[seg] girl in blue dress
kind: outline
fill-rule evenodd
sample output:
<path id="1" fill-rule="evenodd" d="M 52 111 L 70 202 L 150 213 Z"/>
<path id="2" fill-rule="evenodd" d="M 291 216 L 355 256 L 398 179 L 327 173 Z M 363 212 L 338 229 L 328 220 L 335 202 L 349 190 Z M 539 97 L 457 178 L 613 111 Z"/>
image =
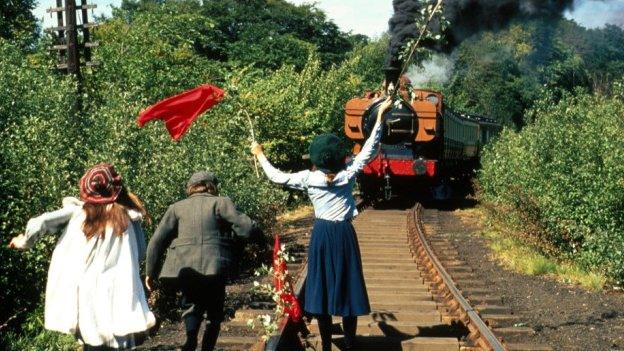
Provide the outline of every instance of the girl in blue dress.
<path id="1" fill-rule="evenodd" d="M 295 173 L 284 173 L 273 167 L 264 154 L 261 144 L 253 143 L 250 150 L 257 158 L 268 178 L 273 182 L 293 189 L 306 191 L 312 202 L 315 213 L 315 220 L 308 250 L 308 271 L 306 280 L 304 310 L 317 318 L 324 351 L 331 351 L 331 316 L 342 316 L 345 335 L 345 345 L 347 350 L 353 350 L 358 316 L 370 314 L 370 307 L 362 270 L 361 258 L 356 235 L 351 221 L 358 213 L 352 192 L 356 176 L 376 153 L 382 132 L 381 122 L 384 113 L 393 103 L 388 98 L 379 108 L 376 122 L 360 153 L 349 164 L 345 163 L 346 154 L 339 138 L 332 134 L 325 134 L 315 137 L 310 147 L 310 158 L 314 167 L 310 170 L 306 170 Z"/>

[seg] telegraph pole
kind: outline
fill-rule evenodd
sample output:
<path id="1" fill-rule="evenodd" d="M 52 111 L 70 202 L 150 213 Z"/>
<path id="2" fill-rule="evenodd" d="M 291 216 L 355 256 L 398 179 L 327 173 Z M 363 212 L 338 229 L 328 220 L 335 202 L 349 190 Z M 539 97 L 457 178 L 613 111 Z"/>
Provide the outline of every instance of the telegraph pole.
<path id="1" fill-rule="evenodd" d="M 83 39 L 85 44 L 84 47 L 84 56 L 87 63 L 91 62 L 91 53 L 90 48 L 92 47 L 93 43 L 90 42 L 90 31 L 88 25 L 83 31 Z M 88 9 L 87 0 L 81 0 L 82 19 L 84 24 L 87 25 L 89 24 L 88 19 Z"/>
<path id="2" fill-rule="evenodd" d="M 75 0 L 65 0 L 66 33 L 67 41 L 67 72 L 78 76 L 80 73 L 80 57 L 78 47 L 78 35 L 76 19 L 76 5 Z"/>
<path id="3" fill-rule="evenodd" d="M 98 6 L 87 4 L 87 0 L 80 0 L 80 6 L 76 4 L 77 0 L 55 0 L 56 7 L 47 8 L 46 12 L 56 16 L 58 26 L 45 29 L 45 31 L 51 34 L 54 40 L 54 44 L 49 49 L 58 53 L 58 62 L 56 65 L 56 69 L 63 73 L 74 76 L 77 82 L 77 87 L 71 113 L 78 117 L 77 121 L 81 120 L 80 116 L 84 113 L 83 98 L 83 88 L 84 78 L 80 71 L 83 66 L 96 66 L 92 61 L 91 53 L 91 49 L 99 44 L 91 42 L 90 29 L 97 25 L 93 23 L 89 23 L 88 12 L 89 9 L 94 9 Z M 79 130 L 80 121 L 75 125 Z M 77 137 L 80 138 L 80 133 L 76 132 Z M 76 12 L 80 11 L 80 18 Z M 79 18 L 82 23 L 78 23 Z"/>
<path id="4" fill-rule="evenodd" d="M 56 68 L 66 73 L 75 75 L 80 78 L 81 65 L 92 66 L 96 65 L 91 59 L 91 48 L 96 47 L 98 43 L 91 42 L 90 33 L 90 29 L 97 25 L 93 23 L 89 23 L 88 10 L 96 8 L 98 6 L 87 4 L 87 0 L 80 0 L 80 6 L 76 6 L 76 0 L 56 0 L 56 7 L 48 8 L 46 12 L 51 14 L 55 13 L 57 18 L 57 26 L 45 30 L 51 33 L 55 39 L 55 43 L 50 49 L 58 51 L 59 61 Z M 77 23 L 78 18 L 77 11 L 81 11 L 81 24 Z"/>

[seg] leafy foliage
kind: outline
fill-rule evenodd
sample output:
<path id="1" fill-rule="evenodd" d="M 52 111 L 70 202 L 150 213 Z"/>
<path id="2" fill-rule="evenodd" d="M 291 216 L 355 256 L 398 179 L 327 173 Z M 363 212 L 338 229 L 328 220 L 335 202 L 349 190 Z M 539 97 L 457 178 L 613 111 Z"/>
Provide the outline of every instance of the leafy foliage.
<path id="1" fill-rule="evenodd" d="M 624 113 L 624 100 L 617 96 L 608 97 L 579 93 L 575 94 L 566 93 L 557 104 L 552 95 L 542 99 L 529 111 L 529 117 L 536 121 L 519 132 L 505 131 L 499 141 L 489 147 L 482 159 L 483 167 L 480 176 L 486 199 L 495 205 L 496 211 L 505 222 L 523 229 L 526 239 L 540 246 L 545 252 L 566 257 L 587 267 L 603 273 L 619 285 L 624 284 L 624 207 L 624 136 L 624 128 L 621 117 Z"/>
<path id="2" fill-rule="evenodd" d="M 342 106 L 345 100 L 378 83 L 378 44 L 358 44 L 354 51 L 342 48 L 339 63 L 327 69 L 329 53 L 318 49 L 322 46 L 291 35 L 292 47 L 279 45 L 272 47 L 278 58 L 269 65 L 255 65 L 252 58 L 238 62 L 211 57 L 208 49 L 222 37 L 219 17 L 206 15 L 193 0 L 152 4 L 135 10 L 120 10 L 93 33 L 101 45 L 94 53 L 94 59 L 102 64 L 94 71 L 83 69 L 83 85 L 80 90 L 74 78 L 61 75 L 49 69 L 53 64 L 42 40 L 31 54 L 0 38 L 0 142 L 1 146 L 0 193 L 4 200 L 0 204 L 0 236 L 5 243 L 13 236 L 21 233 L 29 217 L 60 207 L 60 198 L 77 194 L 77 181 L 86 168 L 103 160 L 115 164 L 130 189 L 141 197 L 157 222 L 168 205 L 182 198 L 187 178 L 198 169 L 210 169 L 219 175 L 221 193 L 231 197 L 240 208 L 265 226 L 271 225 L 275 215 L 288 205 L 291 194 L 256 177 L 248 147 L 250 143 L 248 116 L 252 118 L 258 139 L 267 146 L 267 152 L 282 168 L 302 168 L 301 157 L 313 135 L 322 132 L 339 132 L 342 127 Z M 39 334 L 42 316 L 35 306 L 41 306 L 46 272 L 57 237 L 50 235 L 42 238 L 35 249 L 22 253 L 0 246 L 0 290 L 0 323 L 17 314 L 10 325 L 12 332 L 2 331 L 1 349 L 10 338 L 12 347 L 17 350 L 25 344 L 15 337 L 21 332 L 25 337 L 55 344 L 57 336 L 47 333 Z M 140 110 L 161 99 L 204 83 L 213 83 L 225 89 L 229 95 L 222 103 L 198 119 L 180 143 L 172 142 L 159 121 L 138 129 L 134 121 Z M 296 8 L 282 3 L 286 8 L 308 14 L 313 7 Z M 305 48 L 295 60 L 290 61 L 293 48 Z M 324 17 L 318 15 L 315 20 L 320 29 Z"/>
<path id="3" fill-rule="evenodd" d="M 614 25 L 607 25 L 603 28 L 600 28 L 587 30 L 571 22 L 561 22 L 558 28 L 558 37 L 578 55 L 580 56 L 589 74 L 593 88 L 598 91 L 607 91 L 611 86 L 611 82 L 620 78 L 624 73 L 624 48 L 621 44 L 624 40 L 624 29 Z"/>
<path id="4" fill-rule="evenodd" d="M 531 51 L 530 44 L 525 41 L 527 34 L 521 27 L 515 27 L 510 30 L 507 37 L 502 34 L 487 34 L 478 40 L 465 42 L 459 50 L 454 74 L 446 90 L 450 104 L 461 110 L 481 114 L 495 118 L 505 125 L 510 126 L 519 126 L 523 124 L 523 118 L 524 110 L 532 99 L 532 91 L 536 86 L 537 82 L 530 76 L 523 73 L 521 66 L 521 60 L 526 59 Z M 513 41 L 513 47 L 505 41 Z M 480 87 L 475 89 L 468 87 Z"/>
<path id="5" fill-rule="evenodd" d="M 124 0 L 120 9 L 116 13 L 115 17 L 122 18 L 130 23 L 143 13 L 151 13 L 175 9 L 177 13 L 183 12 L 195 14 L 213 20 L 209 31 L 195 27 L 202 32 L 211 34 L 203 42 L 195 42 L 199 52 L 212 59 L 230 63 L 236 66 L 253 64 L 257 68 L 276 69 L 287 63 L 302 68 L 305 64 L 310 48 L 315 48 L 323 67 L 327 68 L 342 61 L 355 44 L 367 42 L 362 36 L 352 35 L 341 32 L 337 25 L 327 19 L 325 14 L 313 5 L 294 5 L 283 0 L 237 0 L 203 1 L 203 6 L 196 0 L 169 1 L 157 0 Z"/>
<path id="6" fill-rule="evenodd" d="M 624 52 L 619 44 L 624 40 L 624 30 L 615 26 L 608 26 L 603 29 L 588 30 L 568 20 L 536 20 L 512 24 L 508 28 L 495 32 L 485 32 L 462 43 L 452 55 L 455 59 L 455 69 L 451 78 L 444 90 L 451 105 L 459 110 L 490 116 L 509 126 L 520 128 L 529 122 L 525 117 L 525 110 L 531 108 L 544 89 L 557 92 L 555 97 L 561 97 L 564 92 L 571 92 L 580 87 L 587 90 L 607 93 L 612 86 L 613 81 L 624 75 Z"/>
<path id="7" fill-rule="evenodd" d="M 448 29 L 449 23 L 444 14 L 444 2 L 436 0 L 417 0 L 421 9 L 414 19 L 414 26 L 418 32 L 418 37 L 407 40 L 397 58 L 402 62 L 409 64 L 413 61 L 419 63 L 431 57 L 432 51 L 424 46 L 425 42 L 428 47 L 433 47 L 443 44 L 445 40 L 440 33 L 444 32 Z M 430 30 L 431 22 L 435 22 L 437 27 L 435 31 Z"/>
<path id="8" fill-rule="evenodd" d="M 71 78 L 53 76 L 50 72 L 48 62 L 43 54 L 24 55 L 19 48 L 0 39 L 0 154 L 0 193 L 3 199 L 0 203 L 0 225 L 3 242 L 7 242 L 10 237 L 20 233 L 29 217 L 39 212 L 50 209 L 60 204 L 60 195 L 74 190 L 77 178 L 77 169 L 83 168 L 77 165 L 79 151 L 73 146 L 78 132 L 75 126 L 75 117 L 71 112 L 73 104 L 72 96 L 76 86 Z M 3 292 L 0 296 L 0 321 L 4 321 L 18 310 L 33 308 L 40 300 L 41 292 L 45 284 L 42 275 L 48 264 L 50 241 L 45 239 L 36 249 L 23 255 L 0 245 L 0 286 Z"/>
<path id="9" fill-rule="evenodd" d="M 5 0 L 0 3 L 0 38 L 11 40 L 24 45 L 31 44 L 35 38 L 37 26 L 34 16 L 31 11 L 36 5 L 36 0 Z"/>

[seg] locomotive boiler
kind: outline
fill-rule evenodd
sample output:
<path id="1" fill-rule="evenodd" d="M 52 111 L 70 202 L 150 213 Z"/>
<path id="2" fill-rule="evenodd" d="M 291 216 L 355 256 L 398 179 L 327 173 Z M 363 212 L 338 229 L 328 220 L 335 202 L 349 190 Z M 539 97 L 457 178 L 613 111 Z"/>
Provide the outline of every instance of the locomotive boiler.
<path id="1" fill-rule="evenodd" d="M 359 179 L 362 192 L 366 198 L 382 198 L 389 199 L 401 189 L 411 186 L 433 186 L 444 184 L 448 179 L 462 177 L 473 173 L 478 164 L 479 155 L 483 145 L 492 139 L 501 129 L 501 125 L 488 118 L 456 113 L 445 106 L 443 95 L 434 91 L 410 88 L 405 79 L 401 79 L 401 89 L 392 108 L 384 114 L 382 136 L 379 152 L 365 167 Z M 384 99 L 381 93 L 367 93 L 362 97 L 349 100 L 345 106 L 344 129 L 346 137 L 354 142 L 353 154 L 357 154 L 374 125 L 378 109 Z"/>

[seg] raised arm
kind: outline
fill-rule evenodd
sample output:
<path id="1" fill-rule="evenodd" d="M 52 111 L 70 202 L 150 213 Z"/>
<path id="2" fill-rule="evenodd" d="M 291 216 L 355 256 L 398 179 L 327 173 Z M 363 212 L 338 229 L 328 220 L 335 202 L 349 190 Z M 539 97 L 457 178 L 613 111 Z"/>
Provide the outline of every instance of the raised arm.
<path id="1" fill-rule="evenodd" d="M 277 184 L 283 185 L 292 189 L 299 190 L 305 190 L 307 186 L 306 181 L 309 174 L 307 170 L 295 173 L 286 173 L 277 169 L 271 164 L 263 153 L 262 146 L 254 142 L 251 147 L 251 151 L 257 158 L 269 180 Z"/>
<path id="2" fill-rule="evenodd" d="M 346 170 L 349 173 L 357 173 L 361 171 L 374 155 L 378 145 L 381 138 L 381 133 L 382 129 L 381 124 L 378 120 L 374 126 L 369 137 L 366 141 L 361 150 L 347 167 Z"/>
<path id="3" fill-rule="evenodd" d="M 10 248 L 27 249 L 33 247 L 41 233 L 56 233 L 66 226 L 77 208 L 81 207 L 83 203 L 74 198 L 65 198 L 63 201 L 63 206 L 61 209 L 45 213 L 39 216 L 30 219 L 26 226 L 25 233 L 17 236 L 12 239 L 9 245 Z"/>
<path id="4" fill-rule="evenodd" d="M 388 97 L 379 108 L 376 121 L 370 135 L 364 144 L 361 150 L 351 163 L 347 167 L 343 175 L 349 180 L 356 176 L 370 160 L 374 155 L 381 139 L 383 114 L 392 106 L 392 100 Z M 335 180 L 339 182 L 339 179 Z"/>

